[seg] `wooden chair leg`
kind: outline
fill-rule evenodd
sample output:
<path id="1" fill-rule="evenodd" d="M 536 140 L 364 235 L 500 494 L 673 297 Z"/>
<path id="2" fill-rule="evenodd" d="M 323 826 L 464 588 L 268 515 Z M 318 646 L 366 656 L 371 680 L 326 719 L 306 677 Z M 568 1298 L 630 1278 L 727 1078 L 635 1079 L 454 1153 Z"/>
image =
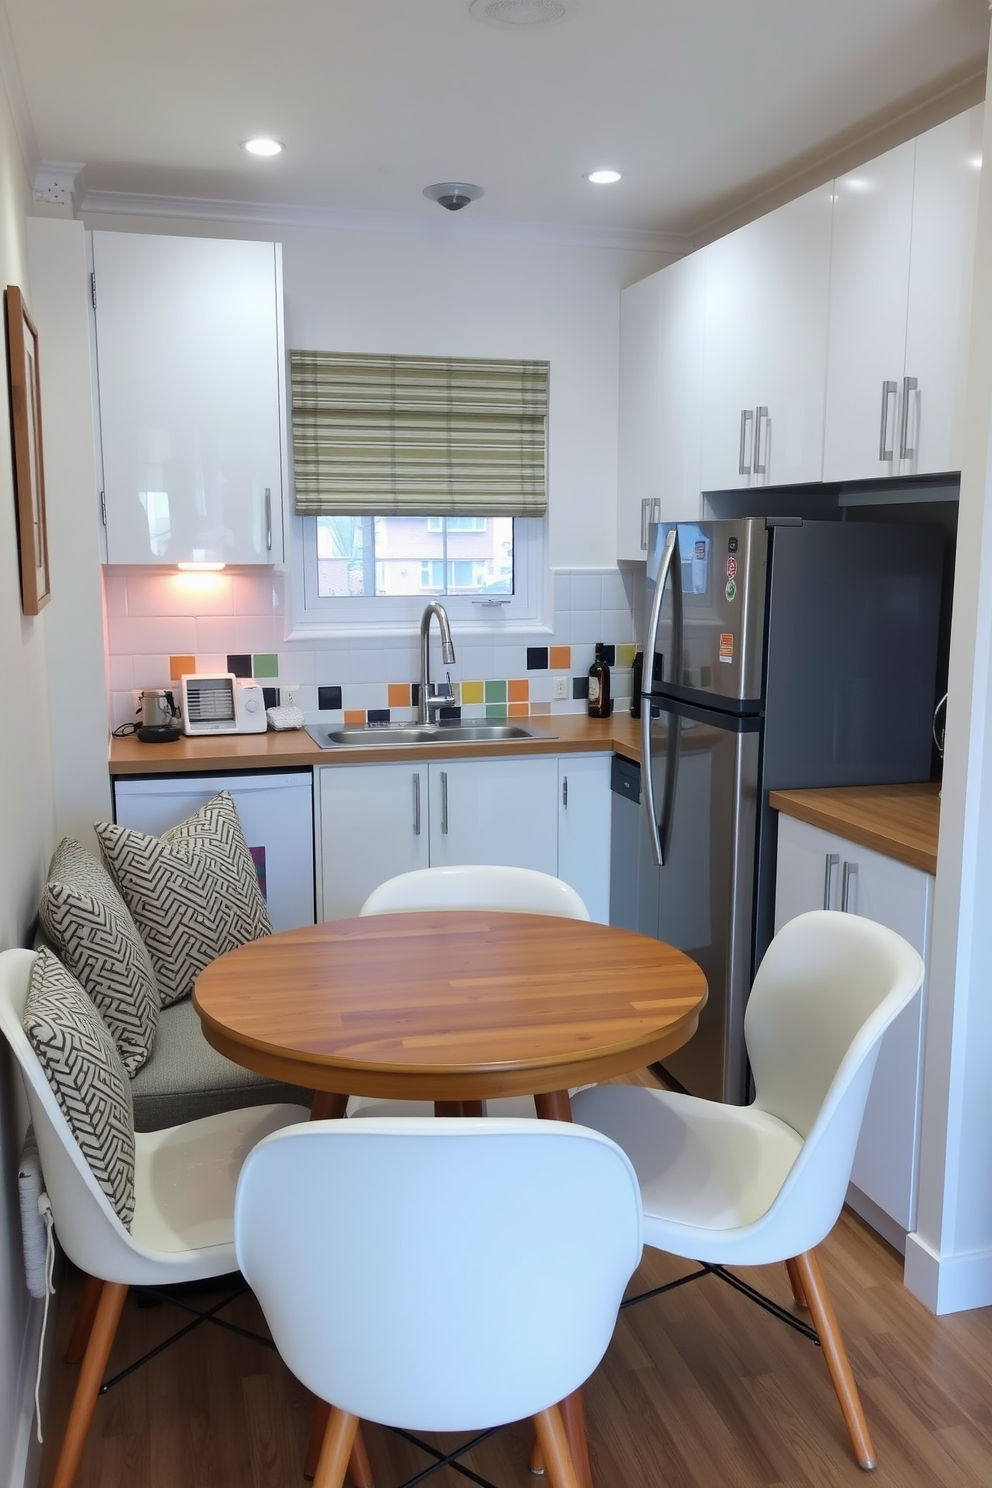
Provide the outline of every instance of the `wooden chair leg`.
<path id="1" fill-rule="evenodd" d="M 593 1488 L 592 1476 L 586 1434 L 583 1400 L 581 1390 L 577 1390 L 559 1403 L 557 1408 L 562 1418 L 575 1474 L 579 1488 Z M 541 1441 L 547 1466 L 547 1443 Z"/>
<path id="2" fill-rule="evenodd" d="M 796 1257 L 794 1261 L 800 1281 L 842 1411 L 859 1465 L 867 1471 L 876 1466 L 875 1452 L 848 1357 L 825 1285 L 815 1252 L 811 1250 Z"/>
<path id="3" fill-rule="evenodd" d="M 356 1429 L 348 1466 L 348 1474 L 355 1488 L 374 1488 L 374 1483 L 371 1466 L 360 1422 Z"/>
<path id="4" fill-rule="evenodd" d="M 551 1488 L 580 1488 L 580 1481 L 569 1446 L 569 1442 L 561 1412 L 558 1406 L 553 1406 L 533 1417 L 536 1431 L 543 1455 Z"/>
<path id="5" fill-rule="evenodd" d="M 96 1402 L 128 1289 L 126 1285 L 106 1281 L 102 1286 L 61 1448 L 50 1488 L 71 1488 L 81 1459 Z"/>
<path id="6" fill-rule="evenodd" d="M 314 1488 L 342 1488 L 359 1422 L 358 1418 L 334 1407 L 331 1411 L 314 1480 Z"/>
<path id="7" fill-rule="evenodd" d="M 348 1096 L 337 1093 L 317 1090 L 314 1094 L 310 1116 L 311 1120 L 341 1119 L 346 1115 Z"/>
<path id="8" fill-rule="evenodd" d="M 795 1304 L 801 1307 L 808 1307 L 808 1305 L 795 1259 L 788 1259 L 786 1264 Z"/>
<path id="9" fill-rule="evenodd" d="M 74 1365 L 80 1362 L 85 1352 L 104 1285 L 101 1279 L 91 1276 L 87 1276 L 72 1332 L 66 1349 L 65 1360 L 67 1364 Z"/>
<path id="10" fill-rule="evenodd" d="M 529 1472 L 533 1475 L 540 1476 L 545 1474 L 545 1462 L 540 1440 L 535 1427 L 535 1433 L 532 1444 L 528 1465 Z"/>
<path id="11" fill-rule="evenodd" d="M 304 1464 L 304 1477 L 315 1479 L 332 1409 L 326 1402 L 316 1398 L 310 1438 Z M 347 1472 L 356 1488 L 373 1488 L 373 1475 L 360 1422 L 357 1426 Z"/>

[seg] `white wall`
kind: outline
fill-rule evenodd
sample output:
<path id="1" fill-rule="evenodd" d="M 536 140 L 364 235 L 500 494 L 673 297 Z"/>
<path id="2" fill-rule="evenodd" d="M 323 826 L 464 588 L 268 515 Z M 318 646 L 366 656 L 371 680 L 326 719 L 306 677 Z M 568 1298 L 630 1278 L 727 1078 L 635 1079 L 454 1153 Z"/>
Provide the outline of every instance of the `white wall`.
<path id="1" fill-rule="evenodd" d="M 992 596 L 988 572 L 992 499 L 992 134 L 992 109 L 985 109 L 984 168 L 981 182 L 949 679 L 949 689 L 925 1065 L 918 1230 L 907 1238 L 906 1284 L 936 1312 L 992 1304 L 992 970 L 988 931 L 992 890 Z"/>
<path id="2" fill-rule="evenodd" d="M 0 738 L 0 949 L 27 943 L 54 835 L 45 656 L 46 614 L 30 619 L 21 615 L 7 397 L 0 419 L 0 673 L 9 709 Z M 30 1305 L 24 1285 L 16 1188 L 16 1166 L 26 1120 L 19 1077 L 4 1049 L 0 1053 L 0 1484 L 20 1488 L 28 1468 L 31 1439 L 33 1373 L 38 1307 Z M 5 92 L 0 86 L 0 285 L 19 284 L 31 304 L 24 225 L 31 201 L 27 177 Z M 60 577 L 53 573 L 56 590 Z"/>
<path id="3" fill-rule="evenodd" d="M 370 213 L 341 228 L 233 224 L 87 215 L 86 226 L 115 230 L 167 232 L 185 235 L 274 239 L 282 242 L 287 346 L 294 348 L 547 359 L 551 362 L 549 425 L 549 560 L 552 567 L 601 567 L 615 562 L 619 289 L 669 263 L 671 255 L 584 245 L 580 239 L 514 236 L 483 237 L 470 222 L 439 211 L 436 219 L 374 222 Z"/>

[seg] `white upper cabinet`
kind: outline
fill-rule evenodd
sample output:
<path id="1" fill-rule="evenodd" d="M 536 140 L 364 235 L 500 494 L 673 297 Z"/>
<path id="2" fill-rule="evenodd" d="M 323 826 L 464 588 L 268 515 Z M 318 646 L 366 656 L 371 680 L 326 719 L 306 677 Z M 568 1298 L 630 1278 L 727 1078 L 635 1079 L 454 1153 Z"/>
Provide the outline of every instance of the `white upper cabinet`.
<path id="1" fill-rule="evenodd" d="M 270 564 L 283 559 L 282 519 L 284 396 L 280 247 L 272 243 L 94 232 L 95 323 L 108 562 L 134 564 L 218 561 L 235 564 Z"/>
<path id="2" fill-rule="evenodd" d="M 983 106 L 978 106 L 917 138 L 906 347 L 904 377 L 912 381 L 908 408 L 907 455 L 899 473 L 937 473 L 961 469 L 970 320 L 982 151 Z"/>
<path id="3" fill-rule="evenodd" d="M 704 254 L 690 255 L 621 292 L 618 491 L 618 559 L 645 559 L 647 542 L 646 528 L 649 521 L 692 520 L 700 515 L 700 463 L 705 271 Z"/>
<path id="4" fill-rule="evenodd" d="M 836 481 L 944 472 L 960 469 L 966 368 L 981 148 L 982 110 L 979 106 L 836 180 L 835 191 L 824 468 L 824 480 Z"/>
<path id="5" fill-rule="evenodd" d="M 713 243 L 703 250 L 706 268 L 701 487 L 706 491 L 819 481 L 821 477 L 830 262 L 832 189 L 825 185 Z"/>

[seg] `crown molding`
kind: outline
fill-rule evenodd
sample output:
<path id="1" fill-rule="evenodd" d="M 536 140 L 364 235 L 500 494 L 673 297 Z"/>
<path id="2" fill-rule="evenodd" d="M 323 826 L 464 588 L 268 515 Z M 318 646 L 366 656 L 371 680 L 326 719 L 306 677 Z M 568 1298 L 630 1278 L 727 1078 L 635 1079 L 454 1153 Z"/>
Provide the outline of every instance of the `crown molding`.
<path id="1" fill-rule="evenodd" d="M 408 213 L 394 213 L 256 203 L 232 200 L 155 195 L 87 189 L 79 207 L 85 216 L 106 215 L 317 228 L 413 238 L 526 241 L 574 247 L 682 255 L 692 251 L 695 242 L 685 234 L 632 229 L 591 228 L 566 224 L 504 219 L 484 219 Z"/>

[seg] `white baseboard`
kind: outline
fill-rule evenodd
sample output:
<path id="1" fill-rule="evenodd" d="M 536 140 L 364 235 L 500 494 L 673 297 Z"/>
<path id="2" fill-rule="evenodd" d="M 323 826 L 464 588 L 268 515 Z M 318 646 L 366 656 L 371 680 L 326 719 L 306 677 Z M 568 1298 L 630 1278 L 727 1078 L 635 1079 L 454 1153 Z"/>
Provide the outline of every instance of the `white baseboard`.
<path id="1" fill-rule="evenodd" d="M 992 1305 L 992 1250 L 940 1257 L 917 1232 L 912 1232 L 907 1236 L 904 1280 L 907 1288 L 935 1314 L 940 1315 Z"/>
<path id="2" fill-rule="evenodd" d="M 871 1199 L 853 1184 L 849 1184 L 845 1204 L 851 1209 L 895 1249 L 901 1254 L 905 1256 L 907 1234 L 901 1225 L 884 1211 Z"/>
<path id="3" fill-rule="evenodd" d="M 40 1464 L 40 1449 L 34 1429 L 35 1407 L 34 1394 L 43 1305 L 42 1300 L 32 1299 L 28 1311 L 19 1366 L 10 1459 L 7 1478 L 8 1488 L 32 1488 L 37 1481 Z M 54 1310 L 49 1308 L 49 1344 L 51 1340 Z"/>

